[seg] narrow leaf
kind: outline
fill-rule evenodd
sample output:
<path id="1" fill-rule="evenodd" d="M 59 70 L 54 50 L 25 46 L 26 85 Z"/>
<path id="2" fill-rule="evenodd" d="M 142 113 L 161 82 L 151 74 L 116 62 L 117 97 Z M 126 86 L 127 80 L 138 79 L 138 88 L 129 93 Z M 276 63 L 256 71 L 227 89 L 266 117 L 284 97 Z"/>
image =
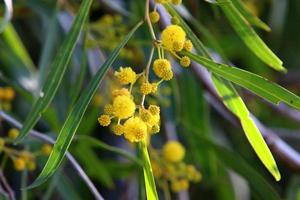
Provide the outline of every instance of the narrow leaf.
<path id="1" fill-rule="evenodd" d="M 84 0 L 74 21 L 72 27 L 55 58 L 48 75 L 46 80 L 40 93 L 40 96 L 35 103 L 30 113 L 27 117 L 21 130 L 19 136 L 16 140 L 16 142 L 20 142 L 28 133 L 34 126 L 38 121 L 42 114 L 46 109 L 54 97 L 61 82 L 74 49 L 76 42 L 79 37 L 80 32 L 87 18 L 91 4 L 92 4 L 92 0 Z"/>
<path id="2" fill-rule="evenodd" d="M 119 45 L 110 55 L 105 62 L 100 68 L 90 82 L 70 112 L 59 134 L 56 142 L 46 164 L 38 177 L 29 187 L 32 188 L 37 186 L 43 183 L 54 173 L 61 163 L 68 148 L 82 119 L 85 112 L 93 96 L 96 92 L 101 82 L 107 71 L 117 57 L 120 51 L 125 45 L 137 29 L 143 22 L 140 22 L 130 31 Z"/>
<path id="3" fill-rule="evenodd" d="M 233 4 L 232 0 L 228 0 L 225 4 L 224 2 L 219 4 L 228 19 L 235 30 L 239 36 L 253 53 L 264 62 L 268 65 L 276 70 L 284 72 L 286 72 L 286 69 L 282 66 L 282 62 L 268 47 L 263 41 L 256 33 L 249 23 Z M 218 0 L 219 3 L 223 0 Z"/>
<path id="4" fill-rule="evenodd" d="M 271 153 L 260 132 L 251 118 L 247 108 L 243 101 L 239 96 L 235 89 L 229 84 L 225 85 L 223 79 L 222 81 L 220 77 L 212 76 L 215 85 L 218 93 L 224 100 L 225 105 L 239 118 L 243 129 L 248 140 L 259 158 L 265 166 L 275 178 L 278 182 L 281 178 L 278 168 L 274 159 Z"/>
<path id="5" fill-rule="evenodd" d="M 245 6 L 241 0 L 232 0 L 232 2 L 234 5 L 238 10 L 246 19 L 250 24 L 260 28 L 266 31 L 271 31 L 270 27 L 261 20 L 256 16 L 249 11 L 248 10 Z"/>
<path id="6" fill-rule="evenodd" d="M 152 171 L 151 164 L 147 148 L 146 144 L 142 142 L 142 143 L 138 144 L 140 145 L 140 149 L 142 152 L 143 159 L 144 165 L 143 169 L 145 185 L 146 189 L 146 195 L 148 200 L 158 200 L 158 196 L 157 194 L 156 187 L 153 174 Z"/>
<path id="7" fill-rule="evenodd" d="M 30 72 L 34 72 L 34 65 L 32 60 L 28 53 L 23 43 L 18 34 L 11 23 L 8 23 L 5 27 L 2 34 L 3 36 L 3 38 L 6 43 L 12 51 L 22 62 L 27 68 Z"/>
<path id="8" fill-rule="evenodd" d="M 216 63 L 213 61 L 204 57 L 200 56 L 187 52 L 183 53 L 193 60 L 202 65 L 214 73 L 218 75 L 247 89 L 269 101 L 276 104 L 283 102 L 287 104 L 296 109 L 300 110 L 300 97 L 299 97 L 281 86 L 268 80 L 267 79 L 255 74 L 241 69 L 223 64 Z"/>

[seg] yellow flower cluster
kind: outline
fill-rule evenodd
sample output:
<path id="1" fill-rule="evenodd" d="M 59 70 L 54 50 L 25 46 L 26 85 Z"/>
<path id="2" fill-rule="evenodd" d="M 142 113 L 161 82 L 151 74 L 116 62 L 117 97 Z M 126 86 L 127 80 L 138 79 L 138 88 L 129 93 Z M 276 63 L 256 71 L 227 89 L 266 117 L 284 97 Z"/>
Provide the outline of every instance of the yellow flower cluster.
<path id="1" fill-rule="evenodd" d="M 1 108 L 8 111 L 11 109 L 11 102 L 15 97 L 15 91 L 10 87 L 0 87 L 0 108 Z"/>
<path id="2" fill-rule="evenodd" d="M 137 105 L 134 101 L 134 97 L 132 94 L 132 89 L 135 84 L 139 84 L 139 92 L 142 96 L 142 99 L 144 99 L 146 95 L 156 92 L 159 84 L 155 82 L 151 83 L 143 76 L 145 74 L 137 74 L 133 71 L 131 67 L 127 67 L 123 68 L 122 67 L 118 70 L 114 74 L 116 78 L 120 84 L 125 86 L 129 84 L 129 89 L 124 87 L 124 88 L 114 90 L 112 93 L 112 103 L 105 105 L 104 112 L 98 119 L 99 124 L 104 127 L 112 124 L 111 128 L 112 128 L 113 133 L 119 136 L 122 135 L 130 142 L 138 142 L 143 141 L 147 142 L 150 135 L 159 132 L 160 116 L 160 110 L 158 106 L 150 105 L 147 110 L 143 104 L 144 102 L 142 101 L 141 105 Z M 113 122 L 115 118 L 117 122 Z M 141 81 L 136 81 L 139 79 Z"/>
<path id="3" fill-rule="evenodd" d="M 12 140 L 14 140 L 19 134 L 19 130 L 15 128 L 12 128 L 8 130 L 7 137 L 0 137 L 0 155 L 2 152 L 6 156 L 11 159 L 13 165 L 16 171 L 24 171 L 22 170 L 34 171 L 36 168 L 36 156 L 41 154 L 46 156 L 50 155 L 50 154 L 52 150 L 52 146 L 48 144 L 44 144 L 42 147 L 40 151 L 35 152 L 31 152 L 26 150 L 21 150 L 11 147 Z"/>
<path id="4" fill-rule="evenodd" d="M 177 55 L 177 52 L 179 52 L 183 50 L 190 51 L 192 50 L 193 46 L 192 42 L 191 41 L 186 39 L 186 33 L 179 25 L 173 24 L 168 26 L 162 31 L 161 37 L 161 41 L 163 48 L 170 52 L 176 57 L 180 60 L 180 64 L 184 67 L 188 67 L 190 64 L 190 59 L 186 56 L 181 57 Z M 175 23 L 179 23 L 178 20 L 177 22 L 173 22 Z M 173 21 L 176 19 L 175 17 Z"/>
<path id="5" fill-rule="evenodd" d="M 179 192 L 188 189 L 190 182 L 196 183 L 200 181 L 202 177 L 200 172 L 192 165 L 184 163 L 183 161 L 185 154 L 185 149 L 182 144 L 176 141 L 168 141 L 163 147 L 161 151 L 153 149 L 150 153 L 152 160 L 151 162 L 153 173 L 158 183 L 165 183 L 170 182 L 170 189 L 174 192 Z M 157 184 L 160 185 L 165 185 L 163 184 Z"/>

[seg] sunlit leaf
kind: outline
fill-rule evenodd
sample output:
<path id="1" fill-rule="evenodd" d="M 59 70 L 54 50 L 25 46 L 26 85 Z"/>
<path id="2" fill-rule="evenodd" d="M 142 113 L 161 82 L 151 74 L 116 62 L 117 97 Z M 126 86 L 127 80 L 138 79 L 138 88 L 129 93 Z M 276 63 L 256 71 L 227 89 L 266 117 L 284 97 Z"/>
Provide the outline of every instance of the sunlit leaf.
<path id="1" fill-rule="evenodd" d="M 225 105 L 239 118 L 243 129 L 247 138 L 257 155 L 265 166 L 267 168 L 277 181 L 279 181 L 281 176 L 275 161 L 271 153 L 260 132 L 251 118 L 247 108 L 243 101 L 239 96 L 234 88 L 230 84 L 224 85 L 224 81 L 222 81 L 220 77 L 212 76 L 215 85 L 218 93 L 224 100 Z"/>
<path id="2" fill-rule="evenodd" d="M 202 65 L 211 71 L 215 74 L 222 77 L 243 87 L 247 89 L 269 101 L 276 104 L 283 102 L 287 104 L 296 109 L 300 110 L 300 97 L 299 97 L 281 86 L 268 80 L 267 79 L 253 73 L 234 67 L 229 66 L 224 64 L 215 63 L 215 62 L 202 56 L 198 56 L 188 52 L 183 53 L 193 60 Z"/>
<path id="3" fill-rule="evenodd" d="M 157 194 L 156 187 L 153 174 L 152 171 L 151 164 L 146 144 L 142 142 L 139 144 L 140 151 L 142 151 L 142 154 L 144 165 L 143 169 L 144 177 L 146 191 L 146 195 L 148 200 L 158 200 L 158 196 Z"/>

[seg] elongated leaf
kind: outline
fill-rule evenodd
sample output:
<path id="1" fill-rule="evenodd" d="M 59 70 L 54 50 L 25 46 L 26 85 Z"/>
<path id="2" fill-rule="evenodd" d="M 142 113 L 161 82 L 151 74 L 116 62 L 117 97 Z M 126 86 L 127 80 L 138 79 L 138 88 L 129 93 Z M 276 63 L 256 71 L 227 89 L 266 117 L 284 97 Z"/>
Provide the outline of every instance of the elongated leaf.
<path id="1" fill-rule="evenodd" d="M 88 15 L 89 9 L 92 3 L 92 0 L 84 0 L 74 21 L 72 27 L 55 58 L 53 63 L 51 67 L 47 78 L 41 92 L 40 91 L 40 96 L 34 105 L 30 113 L 27 117 L 21 130 L 19 136 L 16 140 L 16 142 L 20 142 L 28 133 L 30 129 L 32 129 L 48 106 L 54 97 L 60 84 L 65 72 L 75 46 L 76 42 L 79 37 L 80 32 L 86 20 Z"/>
<path id="2" fill-rule="evenodd" d="M 232 0 L 232 2 L 234 5 L 238 10 L 246 19 L 249 23 L 266 31 L 271 31 L 270 27 L 261 20 L 256 16 L 254 15 L 249 11 L 247 9 L 241 0 Z"/>
<path id="3" fill-rule="evenodd" d="M 271 153 L 260 132 L 251 118 L 247 108 L 243 101 L 239 96 L 234 88 L 229 84 L 225 86 L 223 81 L 219 78 L 215 76 L 212 76 L 215 85 L 218 93 L 224 100 L 225 105 L 239 118 L 243 129 L 247 138 L 257 155 L 265 166 L 275 178 L 278 182 L 280 180 L 281 176 L 275 161 Z"/>
<path id="4" fill-rule="evenodd" d="M 30 72 L 34 72 L 34 66 L 33 62 L 28 53 L 25 47 L 18 34 L 11 23 L 8 23 L 5 27 L 2 34 L 5 41 L 14 54 L 20 59 Z"/>
<path id="5" fill-rule="evenodd" d="M 37 186 L 45 182 L 56 170 L 59 166 L 62 161 L 67 150 L 72 140 L 86 110 L 92 98 L 100 84 L 104 76 L 111 65 L 117 57 L 120 51 L 125 45 L 137 29 L 143 22 L 140 22 L 130 31 L 119 45 L 110 55 L 105 62 L 100 68 L 92 79 L 89 83 L 86 88 L 83 92 L 69 114 L 61 130 L 48 160 L 41 173 L 38 177 L 29 187 L 32 188 Z"/>
<path id="6" fill-rule="evenodd" d="M 232 112 L 240 119 L 243 129 L 250 143 L 253 147 L 259 157 L 270 172 L 274 176 L 276 180 L 280 179 L 280 175 L 273 157 L 261 136 L 259 131 L 255 125 L 249 117 L 249 113 L 243 101 L 239 96 L 234 87 L 230 82 L 223 79 L 224 78 L 217 77 L 213 75 L 213 80 L 218 80 L 213 82 L 218 91 L 220 96 L 221 96 L 224 103 L 228 108 Z M 199 53 L 203 54 L 206 59 L 209 60 L 210 56 L 202 43 L 192 31 L 171 6 L 165 6 L 170 13 L 178 18 L 183 29 L 187 32 L 197 51 Z M 259 147 L 260 144 L 262 144 L 262 149 L 270 153 L 267 153 L 264 155 Z M 232 96 L 236 97 L 233 102 L 230 98 Z M 258 143 L 254 142 L 258 139 Z"/>
<path id="7" fill-rule="evenodd" d="M 286 89 L 260 76 L 250 72 L 234 67 L 223 64 L 216 63 L 211 60 L 204 57 L 200 56 L 187 52 L 183 53 L 193 60 L 202 65 L 214 73 L 218 75 L 247 89 L 269 101 L 276 104 L 283 102 L 287 104 L 296 109 L 300 110 L 300 97 L 299 97 Z"/>
<path id="8" fill-rule="evenodd" d="M 138 145 L 140 145 L 140 151 L 142 151 L 143 160 L 144 164 L 143 170 L 144 176 L 145 185 L 146 189 L 146 195 L 148 200 L 158 200 L 158 196 L 157 194 L 156 187 L 153 174 L 152 171 L 151 164 L 148 152 L 147 147 L 145 143 L 142 142 Z"/>
<path id="9" fill-rule="evenodd" d="M 264 62 L 268 65 L 276 70 L 286 72 L 286 69 L 282 66 L 282 62 L 268 47 L 256 33 L 253 28 L 249 25 L 249 23 L 233 4 L 231 0 L 226 1 L 226 3 L 222 2 L 222 0 L 216 0 L 218 1 L 220 6 L 233 27 L 239 36 L 253 53 Z"/>

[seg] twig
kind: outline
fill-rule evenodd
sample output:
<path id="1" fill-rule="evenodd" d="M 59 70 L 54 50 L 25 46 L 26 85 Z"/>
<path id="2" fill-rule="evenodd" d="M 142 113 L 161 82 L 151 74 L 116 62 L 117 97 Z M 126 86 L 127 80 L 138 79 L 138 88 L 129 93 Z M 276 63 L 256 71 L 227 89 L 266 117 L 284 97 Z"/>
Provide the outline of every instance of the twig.
<path id="1" fill-rule="evenodd" d="M 8 195 L 8 198 L 11 200 L 15 200 L 15 195 L 13 190 L 8 183 L 2 171 L 2 169 L 0 169 L 0 180 L 4 187 L 4 188 L 6 191 Z"/>
<path id="2" fill-rule="evenodd" d="M 73 156 L 68 152 L 66 154 L 67 159 L 69 160 L 71 164 L 77 172 L 78 174 L 81 178 L 86 184 L 90 190 L 93 195 L 94 195 L 95 199 L 99 200 L 103 200 L 104 199 L 95 186 L 86 174 L 82 168 Z M 55 144 L 55 140 L 48 136 L 37 131 L 33 130 L 30 131 L 30 136 L 39 139 L 48 143 Z M 4 112 L 2 111 L 0 111 L 0 118 L 2 118 L 8 122 L 12 125 L 20 129 L 22 126 L 22 124 Z"/>
<path id="3" fill-rule="evenodd" d="M 153 28 L 153 27 L 151 23 L 151 21 L 149 15 L 149 11 L 150 1 L 148 0 L 146 0 L 145 5 L 145 21 L 147 22 L 151 35 L 152 38 L 155 42 L 156 38 L 155 34 Z"/>

